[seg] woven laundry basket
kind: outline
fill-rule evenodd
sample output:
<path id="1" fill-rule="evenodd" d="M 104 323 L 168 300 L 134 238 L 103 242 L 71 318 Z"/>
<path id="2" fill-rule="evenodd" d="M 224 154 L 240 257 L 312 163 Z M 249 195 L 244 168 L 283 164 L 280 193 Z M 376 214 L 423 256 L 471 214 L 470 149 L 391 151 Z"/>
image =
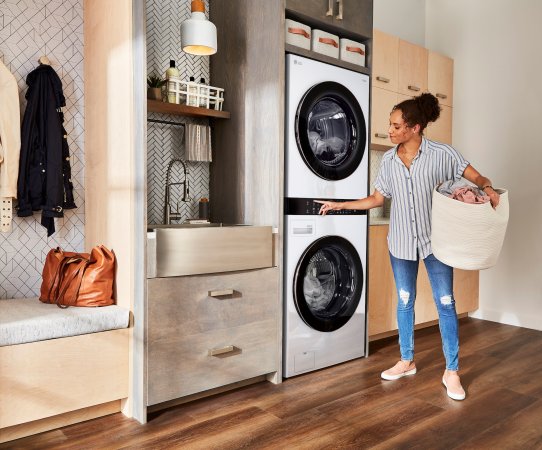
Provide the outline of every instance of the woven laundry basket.
<path id="1" fill-rule="evenodd" d="M 486 269 L 495 265 L 502 247 L 508 221 L 509 211 L 508 192 L 503 189 L 495 189 L 500 195 L 500 202 L 495 210 L 490 203 L 480 204 L 469 204 L 451 198 L 438 192 L 435 187 L 432 203 L 432 229 L 431 244 L 433 253 L 436 258 L 446 264 L 453 267 L 466 270 L 479 270 Z"/>

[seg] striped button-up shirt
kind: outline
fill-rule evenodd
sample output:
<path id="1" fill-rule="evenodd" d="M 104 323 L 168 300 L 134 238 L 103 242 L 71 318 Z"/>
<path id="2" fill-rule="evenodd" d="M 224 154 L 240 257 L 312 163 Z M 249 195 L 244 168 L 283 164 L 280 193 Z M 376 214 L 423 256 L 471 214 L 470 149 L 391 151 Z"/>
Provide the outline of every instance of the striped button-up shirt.
<path id="1" fill-rule="evenodd" d="M 433 189 L 441 182 L 453 179 L 460 179 L 463 173 L 469 164 L 460 153 L 450 146 L 423 138 L 418 154 L 411 163 L 410 170 L 406 167 L 397 154 L 398 146 L 394 147 L 384 154 L 375 184 L 375 188 L 384 196 L 392 199 L 388 243 L 390 253 L 396 258 L 410 260 L 424 259 L 432 253 L 430 240 L 431 236 L 431 218 L 432 196 Z"/>

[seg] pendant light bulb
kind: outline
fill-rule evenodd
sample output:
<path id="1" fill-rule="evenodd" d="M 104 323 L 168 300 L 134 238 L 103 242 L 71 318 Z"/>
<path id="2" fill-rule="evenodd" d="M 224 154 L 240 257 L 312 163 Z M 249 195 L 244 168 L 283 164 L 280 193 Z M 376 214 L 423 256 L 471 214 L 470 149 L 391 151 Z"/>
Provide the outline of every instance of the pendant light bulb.
<path id="1" fill-rule="evenodd" d="M 215 25 L 206 18 L 205 13 L 205 6 L 203 0 L 192 0 L 191 5 L 191 17 L 181 23 L 181 40 L 182 50 L 187 53 L 197 55 L 211 55 L 216 53 L 217 49 L 217 30 Z"/>

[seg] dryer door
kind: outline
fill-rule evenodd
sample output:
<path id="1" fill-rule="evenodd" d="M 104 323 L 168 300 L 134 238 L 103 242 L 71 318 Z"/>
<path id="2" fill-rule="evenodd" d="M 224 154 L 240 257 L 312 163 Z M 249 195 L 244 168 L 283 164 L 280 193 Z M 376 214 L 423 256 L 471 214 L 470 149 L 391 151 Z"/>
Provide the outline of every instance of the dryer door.
<path id="1" fill-rule="evenodd" d="M 334 236 L 326 236 L 315 241 L 306 249 L 299 261 L 294 275 L 293 292 L 294 301 L 297 311 L 306 324 L 319 331 L 330 332 L 337 330 L 347 323 L 354 314 L 360 301 L 364 279 L 362 264 L 358 253 L 351 243 L 342 237 Z"/>
<path id="2" fill-rule="evenodd" d="M 356 170 L 362 160 L 366 145 L 366 121 L 362 110 L 358 102 L 350 90 L 337 82 L 324 82 L 315 85 L 307 91 L 300 102 L 296 113 L 295 126 L 296 139 L 298 148 L 307 166 L 318 176 L 327 180 L 340 180 L 348 177 Z"/>

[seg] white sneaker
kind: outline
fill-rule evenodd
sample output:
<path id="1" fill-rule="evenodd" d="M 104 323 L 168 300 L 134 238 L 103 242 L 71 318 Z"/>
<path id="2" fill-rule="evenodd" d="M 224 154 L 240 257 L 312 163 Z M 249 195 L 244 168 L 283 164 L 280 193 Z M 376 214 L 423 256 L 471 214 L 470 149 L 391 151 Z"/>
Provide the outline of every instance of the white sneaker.
<path id="1" fill-rule="evenodd" d="M 413 362 L 411 361 L 405 361 L 401 360 L 393 367 L 382 372 L 381 374 L 381 378 L 387 380 L 396 380 L 403 377 L 416 374 L 417 370 Z"/>
<path id="2" fill-rule="evenodd" d="M 463 388 L 462 387 L 460 383 L 459 386 L 448 387 L 445 376 L 443 376 L 442 381 L 443 385 L 445 386 L 447 391 L 447 395 L 451 398 L 458 401 L 464 400 L 466 396 L 466 394 Z"/>

